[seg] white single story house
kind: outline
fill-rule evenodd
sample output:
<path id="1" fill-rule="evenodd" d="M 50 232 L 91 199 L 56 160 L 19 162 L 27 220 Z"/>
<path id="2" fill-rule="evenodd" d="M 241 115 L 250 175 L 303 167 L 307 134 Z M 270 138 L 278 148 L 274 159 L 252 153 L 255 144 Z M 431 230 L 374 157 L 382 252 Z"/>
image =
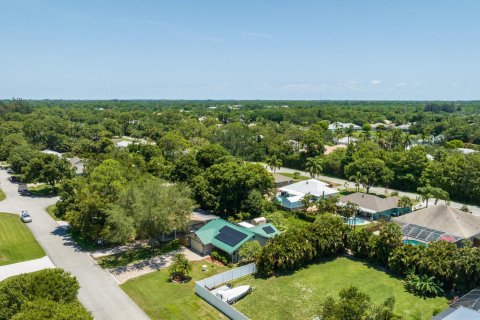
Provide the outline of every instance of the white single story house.
<path id="1" fill-rule="evenodd" d="M 301 181 L 282 187 L 278 189 L 278 193 L 276 198 L 279 202 L 281 206 L 287 209 L 298 209 L 302 207 L 302 200 L 308 193 L 312 196 L 315 201 L 321 198 L 327 198 L 339 194 L 338 190 L 330 188 L 328 184 L 323 182 L 316 179 L 309 179 L 307 180 Z"/>
<path id="2" fill-rule="evenodd" d="M 332 130 L 331 131 L 339 129 L 346 129 L 352 127 L 353 127 L 353 130 L 359 130 L 363 129 L 359 126 L 352 123 L 348 123 L 336 122 L 328 125 L 328 130 Z"/>

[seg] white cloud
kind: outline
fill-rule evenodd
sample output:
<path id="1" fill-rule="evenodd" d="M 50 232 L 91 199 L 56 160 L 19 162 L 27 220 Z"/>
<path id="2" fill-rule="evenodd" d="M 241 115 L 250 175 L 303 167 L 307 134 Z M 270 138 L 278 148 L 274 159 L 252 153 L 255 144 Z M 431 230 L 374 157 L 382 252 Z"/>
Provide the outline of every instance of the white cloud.
<path id="1" fill-rule="evenodd" d="M 373 80 L 369 82 L 371 83 L 369 84 L 374 85 L 378 85 L 382 82 L 379 80 Z"/>

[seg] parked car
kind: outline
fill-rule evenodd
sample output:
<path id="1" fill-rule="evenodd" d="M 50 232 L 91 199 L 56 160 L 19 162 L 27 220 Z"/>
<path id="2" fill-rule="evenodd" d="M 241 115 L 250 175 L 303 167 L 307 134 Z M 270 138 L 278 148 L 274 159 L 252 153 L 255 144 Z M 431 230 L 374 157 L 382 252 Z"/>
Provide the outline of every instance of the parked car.
<path id="1" fill-rule="evenodd" d="M 21 218 L 22 222 L 27 223 L 32 222 L 32 219 L 28 212 L 29 211 L 24 210 L 23 212 L 22 210 Z"/>
<path id="2" fill-rule="evenodd" d="M 19 178 L 16 176 L 11 176 L 7 179 L 11 182 L 14 183 L 19 182 Z"/>
<path id="3" fill-rule="evenodd" d="M 10 168 L 9 168 L 5 171 L 9 174 L 13 174 L 15 172 Z"/>

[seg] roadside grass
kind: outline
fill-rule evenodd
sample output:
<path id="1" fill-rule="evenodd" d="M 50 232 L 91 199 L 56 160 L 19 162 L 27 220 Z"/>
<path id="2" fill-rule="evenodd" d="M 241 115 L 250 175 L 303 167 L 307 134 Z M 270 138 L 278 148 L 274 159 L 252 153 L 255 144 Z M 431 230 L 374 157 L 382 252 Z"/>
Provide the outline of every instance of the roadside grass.
<path id="1" fill-rule="evenodd" d="M 171 320 L 207 319 L 205 320 L 227 319 L 223 314 L 195 294 L 194 289 L 195 281 L 203 279 L 228 270 L 228 267 L 216 265 L 205 260 L 192 262 L 191 281 L 184 283 L 174 283 L 170 282 L 168 268 L 136 278 L 132 279 L 121 285 L 121 288 L 153 319 Z M 202 273 L 201 269 L 204 264 L 208 266 L 208 270 Z"/>
<path id="2" fill-rule="evenodd" d="M 15 214 L 5 213 L 0 213 L 0 265 L 5 265 L 30 260 L 40 258 L 46 255 L 45 253 L 26 226 L 21 220 L 19 216 Z"/>
<path id="3" fill-rule="evenodd" d="M 60 218 L 55 215 L 56 204 L 53 204 L 49 206 L 45 209 L 46 211 L 54 220 L 58 221 L 62 220 Z"/>
<path id="4" fill-rule="evenodd" d="M 352 260 L 344 257 L 340 257 L 334 260 L 312 264 L 302 269 L 281 276 L 264 279 L 251 276 L 239 279 L 234 282 L 235 286 L 247 284 L 251 285 L 253 289 L 252 293 L 236 303 L 234 307 L 252 319 L 313 319 L 317 314 L 322 302 L 329 296 L 337 298 L 340 290 L 350 286 L 355 286 L 370 295 L 373 303 L 380 304 L 387 298 L 392 296 L 396 299 L 395 311 L 400 314 L 406 319 L 430 319 L 434 311 L 442 310 L 448 306 L 446 297 L 428 298 L 418 297 L 406 291 L 401 280 L 383 271 L 359 261 Z"/>
<path id="5" fill-rule="evenodd" d="M 6 197 L 5 193 L 0 189 L 0 201 L 4 200 Z"/>
<path id="6" fill-rule="evenodd" d="M 28 191 L 29 191 L 31 196 L 42 197 L 52 197 L 58 195 L 59 185 L 58 183 L 54 189 L 49 185 L 47 184 L 43 184 L 41 185 L 28 187 Z"/>
<path id="7" fill-rule="evenodd" d="M 297 178 L 299 179 L 294 179 L 295 183 L 296 182 L 311 179 L 311 177 L 303 175 L 301 175 Z M 293 179 L 294 178 L 294 174 L 292 173 L 278 172 L 278 174 L 288 177 Z M 340 184 L 324 180 L 320 179 L 316 179 L 318 180 L 329 184 L 333 186 L 334 187 L 340 186 Z"/>
<path id="8" fill-rule="evenodd" d="M 291 178 L 292 178 L 294 182 L 296 182 L 310 179 L 311 178 L 304 175 L 299 175 L 298 178 L 294 178 L 295 175 L 292 173 L 279 172 L 278 174 L 279 174 L 286 177 Z"/>
<path id="9" fill-rule="evenodd" d="M 176 250 L 178 250 L 181 246 L 178 241 L 174 240 L 169 242 L 164 243 L 159 246 L 153 248 L 149 246 L 143 246 L 139 248 L 132 249 L 124 252 L 108 256 L 102 257 L 97 259 L 98 264 L 103 268 L 111 268 L 127 266 L 128 264 L 152 258 L 156 256 L 160 255 Z"/>

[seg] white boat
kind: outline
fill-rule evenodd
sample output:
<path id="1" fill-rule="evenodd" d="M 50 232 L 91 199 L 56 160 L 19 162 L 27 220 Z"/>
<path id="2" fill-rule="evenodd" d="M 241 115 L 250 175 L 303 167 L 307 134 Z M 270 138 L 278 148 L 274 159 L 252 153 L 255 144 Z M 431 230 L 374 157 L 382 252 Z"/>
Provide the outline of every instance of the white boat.
<path id="1" fill-rule="evenodd" d="M 235 302 L 243 297 L 250 292 L 251 292 L 251 287 L 248 285 L 243 285 L 227 290 L 216 291 L 216 295 L 224 301 L 230 304 L 234 303 Z"/>

